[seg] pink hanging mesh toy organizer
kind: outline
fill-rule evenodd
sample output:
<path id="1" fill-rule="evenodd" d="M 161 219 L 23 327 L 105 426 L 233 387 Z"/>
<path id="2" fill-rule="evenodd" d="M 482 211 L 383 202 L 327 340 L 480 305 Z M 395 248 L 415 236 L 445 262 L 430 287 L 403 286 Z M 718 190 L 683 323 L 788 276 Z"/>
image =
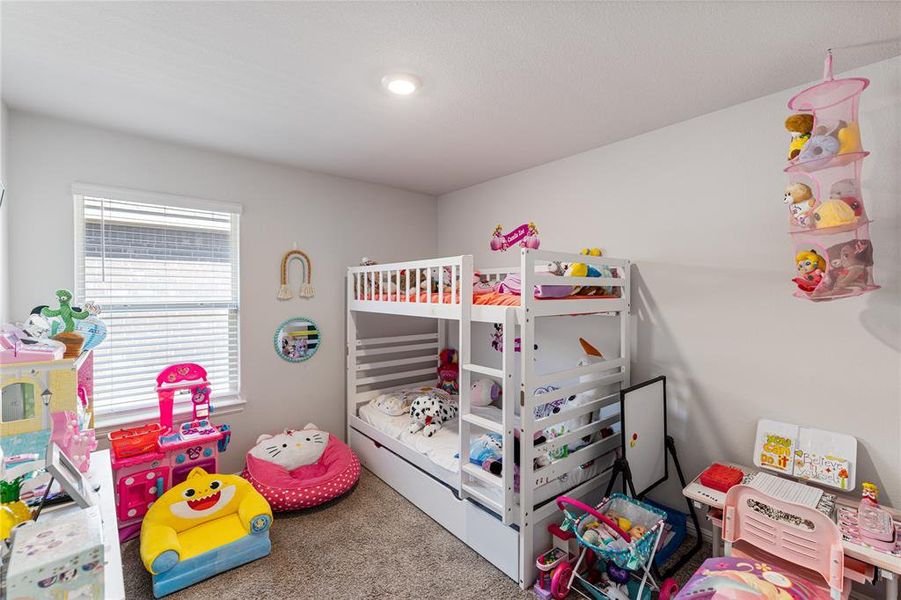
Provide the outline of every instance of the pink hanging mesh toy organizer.
<path id="1" fill-rule="evenodd" d="M 864 205 L 860 182 L 862 162 L 868 154 L 862 146 L 858 116 L 859 96 L 870 83 L 866 78 L 833 79 L 832 56 L 828 51 L 822 82 L 798 93 L 787 104 L 794 113 L 785 122 L 794 137 L 789 152 L 789 163 L 784 170 L 790 179 L 785 194 L 785 202 L 789 207 L 789 225 L 795 251 L 797 297 L 817 301 L 856 296 L 879 288 L 873 277 L 873 250 L 869 234 L 869 222 Z"/>

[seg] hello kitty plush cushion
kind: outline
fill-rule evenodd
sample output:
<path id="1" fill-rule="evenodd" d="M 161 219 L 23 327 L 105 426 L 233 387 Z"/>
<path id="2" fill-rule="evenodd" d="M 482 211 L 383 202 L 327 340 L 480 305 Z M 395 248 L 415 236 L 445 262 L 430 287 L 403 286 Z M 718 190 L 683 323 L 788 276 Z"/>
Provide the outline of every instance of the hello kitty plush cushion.
<path id="1" fill-rule="evenodd" d="M 248 453 L 259 459 L 270 462 L 283 468 L 288 471 L 292 471 L 300 467 L 317 464 L 328 443 L 329 433 L 318 430 L 316 424 L 310 423 L 301 430 L 286 430 L 282 433 L 273 435 L 265 434 L 258 436 L 257 443 Z"/>
<path id="2" fill-rule="evenodd" d="M 361 469 L 359 461 L 351 449 L 340 440 L 327 432 L 306 428 L 295 432 L 286 440 L 280 434 L 266 438 L 247 454 L 245 468 L 242 474 L 266 499 L 274 511 L 279 512 L 313 507 L 336 498 L 350 491 L 359 478 Z M 313 438 L 319 433 L 326 442 L 315 462 L 296 466 L 292 470 L 269 459 L 273 457 L 280 462 L 295 461 L 298 453 L 293 451 L 289 453 L 291 459 L 283 455 L 300 434 L 300 446 L 308 443 L 318 450 L 320 442 Z M 311 449 L 299 453 L 308 458 L 314 453 Z M 289 447 L 277 452 L 279 446 L 287 443 Z M 262 450 L 262 458 L 259 452 L 253 453 L 258 449 Z"/>

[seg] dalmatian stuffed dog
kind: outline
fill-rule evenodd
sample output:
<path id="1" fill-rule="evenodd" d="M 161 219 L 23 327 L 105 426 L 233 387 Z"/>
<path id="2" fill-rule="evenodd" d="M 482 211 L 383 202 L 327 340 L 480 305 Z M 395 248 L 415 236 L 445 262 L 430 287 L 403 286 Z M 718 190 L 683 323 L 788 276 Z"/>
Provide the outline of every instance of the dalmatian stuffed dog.
<path id="1" fill-rule="evenodd" d="M 431 437 L 441 428 L 443 423 L 457 417 L 458 408 L 447 394 L 427 394 L 418 396 L 413 401 L 410 408 L 410 417 L 412 421 L 408 429 L 410 433 L 415 433 L 421 430 L 426 437 Z"/>

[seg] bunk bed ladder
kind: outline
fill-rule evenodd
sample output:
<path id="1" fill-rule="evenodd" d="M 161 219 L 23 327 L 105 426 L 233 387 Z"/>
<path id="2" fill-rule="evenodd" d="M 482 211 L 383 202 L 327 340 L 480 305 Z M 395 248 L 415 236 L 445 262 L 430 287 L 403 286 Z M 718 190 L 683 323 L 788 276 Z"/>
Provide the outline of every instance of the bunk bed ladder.
<path id="1" fill-rule="evenodd" d="M 499 380 L 502 386 L 502 422 L 498 422 L 469 412 L 471 405 L 467 404 L 467 412 L 461 412 L 461 461 L 463 478 L 461 488 L 462 495 L 471 497 L 495 511 L 499 514 L 504 525 L 512 524 L 516 518 L 513 513 L 514 499 L 514 469 L 504 467 L 500 478 L 468 462 L 469 446 L 468 437 L 471 426 L 498 434 L 502 439 L 502 465 L 514 465 L 514 422 L 516 394 L 513 381 L 515 352 L 515 308 L 509 307 L 504 311 L 503 334 L 502 369 L 495 369 L 469 363 L 464 363 L 461 369 L 469 373 L 478 373 L 494 377 Z M 488 496 L 468 482 L 467 478 L 480 482 L 493 491 L 498 498 L 502 498 L 501 502 Z"/>
<path id="2" fill-rule="evenodd" d="M 508 308 L 504 313 L 503 368 L 497 369 L 471 363 L 471 324 L 466 316 L 471 308 L 461 306 L 460 335 L 460 455 L 460 498 L 470 498 L 499 514 L 504 525 L 513 523 L 513 468 L 505 468 L 500 478 L 469 462 L 471 435 L 473 425 L 479 430 L 492 432 L 501 435 L 503 442 L 503 464 L 513 465 L 513 404 L 515 395 L 513 388 L 513 363 L 515 348 L 515 308 Z M 473 373 L 494 378 L 503 386 L 503 416 L 502 423 L 471 413 L 471 382 Z M 471 296 L 471 277 L 461 278 L 461 301 Z"/>

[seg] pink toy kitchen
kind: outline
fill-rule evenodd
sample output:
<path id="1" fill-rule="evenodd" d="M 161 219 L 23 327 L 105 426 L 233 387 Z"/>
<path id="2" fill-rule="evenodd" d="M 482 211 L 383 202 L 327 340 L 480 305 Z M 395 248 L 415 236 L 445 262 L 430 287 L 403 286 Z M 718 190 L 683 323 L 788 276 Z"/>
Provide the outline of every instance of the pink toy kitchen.
<path id="1" fill-rule="evenodd" d="M 120 542 L 130 539 L 139 533 L 143 517 L 149 508 L 165 491 L 183 481 L 194 467 L 200 467 L 210 473 L 218 472 L 218 455 L 226 450 L 230 437 L 229 425 L 215 425 L 211 423 L 210 386 L 205 369 L 197 364 L 185 363 L 166 367 L 157 378 L 157 391 L 160 413 L 159 422 L 115 431 L 109 434 L 116 499 Z M 192 419 L 178 426 L 173 423 L 175 397 L 185 393 L 191 397 Z"/>

